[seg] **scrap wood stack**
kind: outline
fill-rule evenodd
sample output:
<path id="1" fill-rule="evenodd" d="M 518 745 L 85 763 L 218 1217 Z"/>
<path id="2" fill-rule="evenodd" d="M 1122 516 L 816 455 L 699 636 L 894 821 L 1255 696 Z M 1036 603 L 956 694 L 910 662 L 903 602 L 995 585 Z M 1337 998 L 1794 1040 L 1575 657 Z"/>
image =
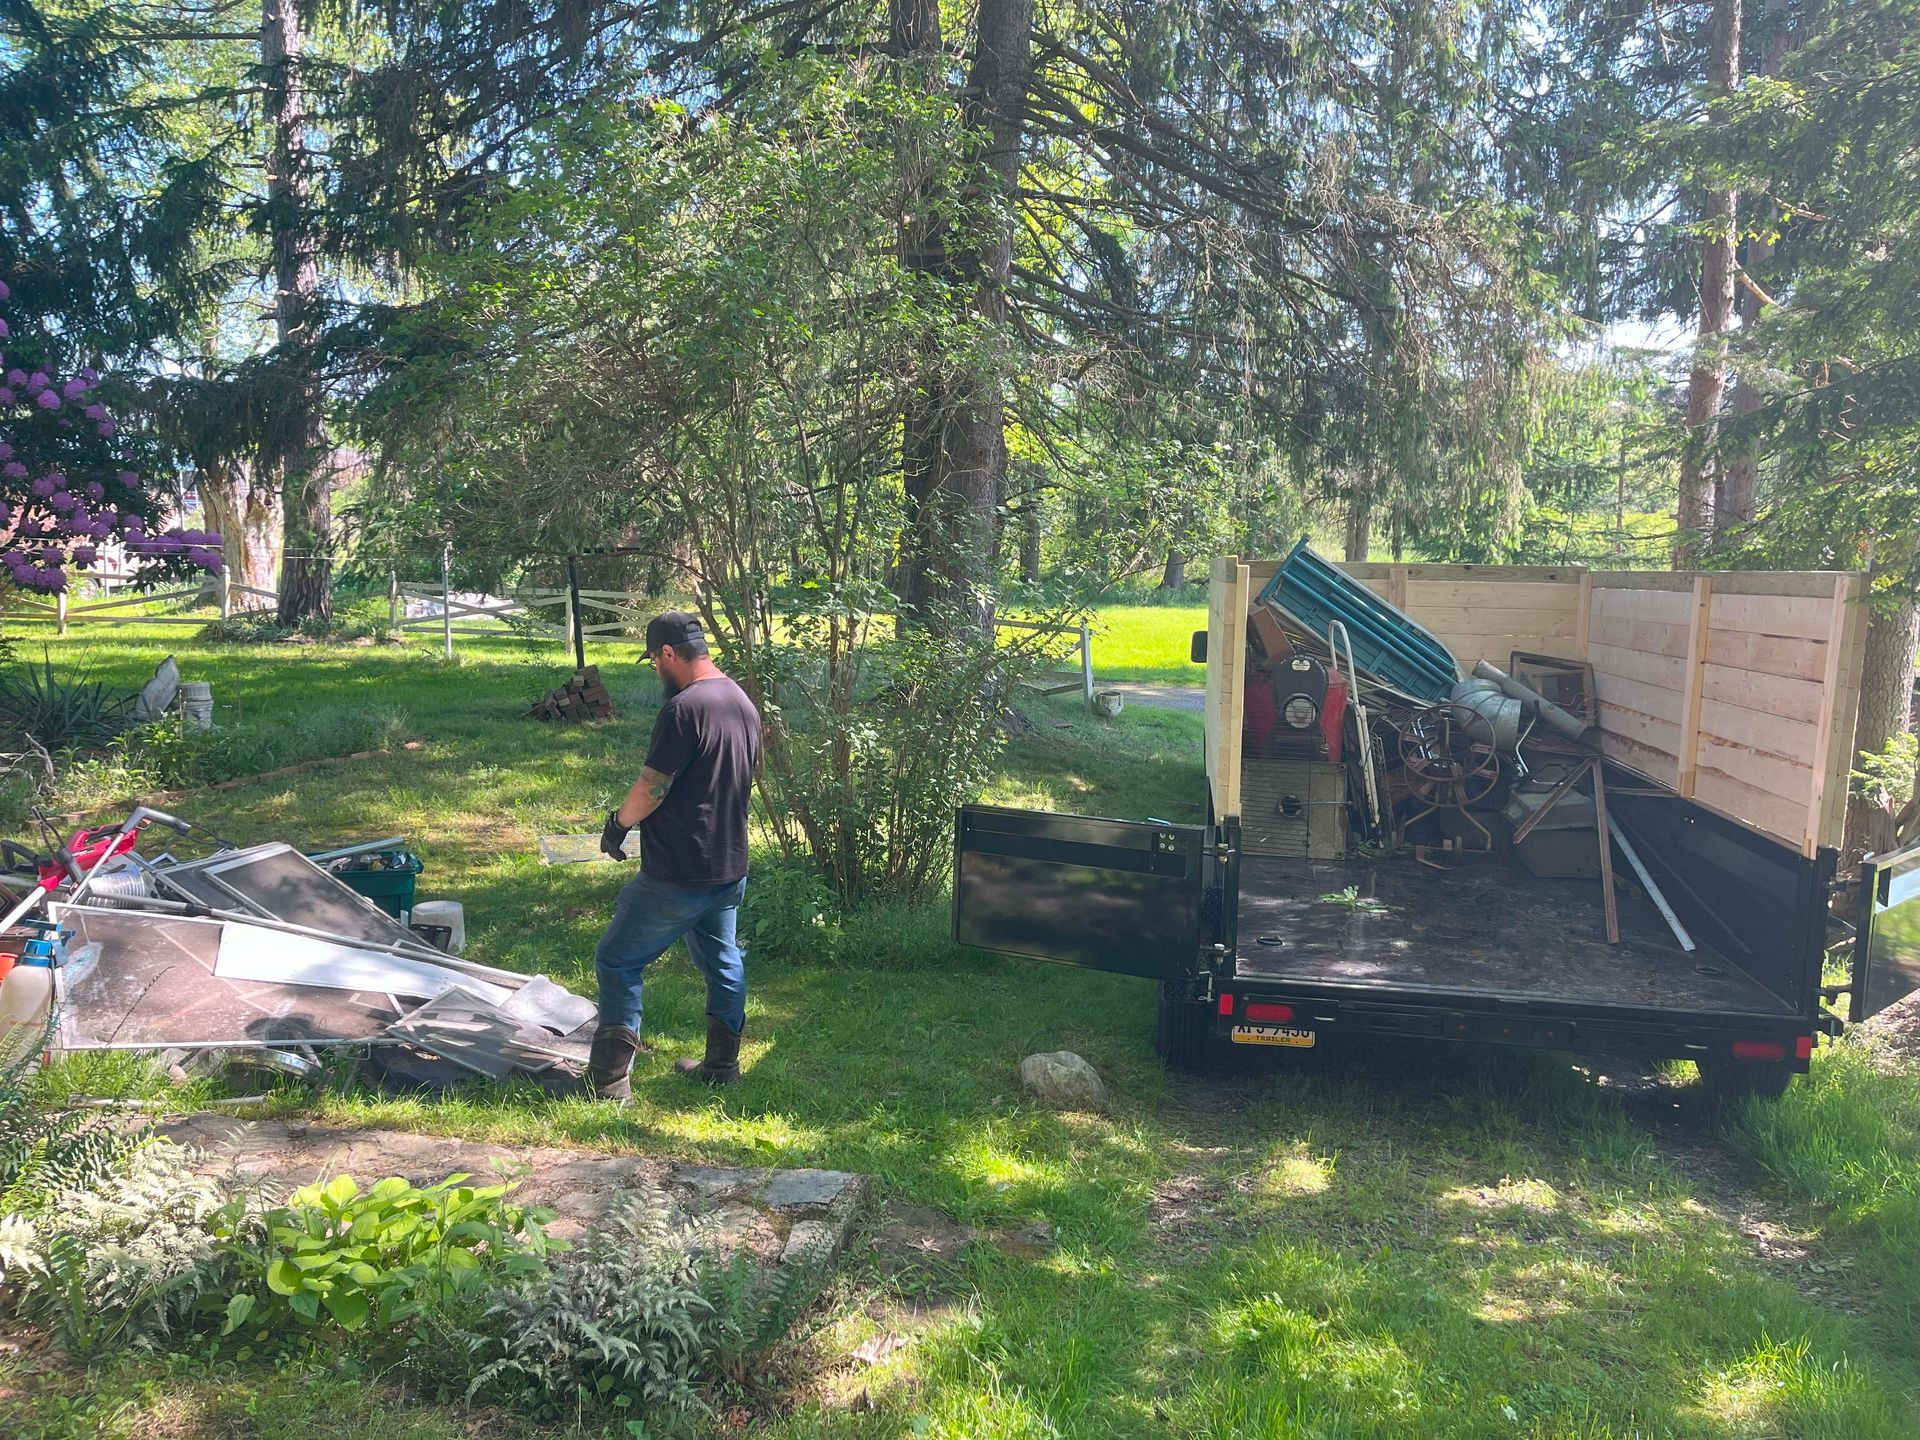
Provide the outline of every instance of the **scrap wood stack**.
<path id="1" fill-rule="evenodd" d="M 566 683 L 547 694 L 527 712 L 528 716 L 555 722 L 564 722 L 613 718 L 615 713 L 611 699 L 601 680 L 597 666 L 588 666 L 576 672 Z"/>

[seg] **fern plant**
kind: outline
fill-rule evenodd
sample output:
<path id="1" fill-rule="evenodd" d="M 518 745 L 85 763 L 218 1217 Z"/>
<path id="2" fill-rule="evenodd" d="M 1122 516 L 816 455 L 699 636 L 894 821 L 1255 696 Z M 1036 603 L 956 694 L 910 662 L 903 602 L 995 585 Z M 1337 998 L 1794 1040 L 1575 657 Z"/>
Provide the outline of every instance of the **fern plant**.
<path id="1" fill-rule="evenodd" d="M 15 1214 L 0 1235 L 0 1260 L 17 1294 L 16 1308 L 23 1319 L 48 1329 L 68 1350 L 85 1355 L 116 1345 L 152 1348 L 172 1338 L 188 1318 L 231 1287 L 235 1277 L 230 1247 L 233 1236 L 251 1229 L 244 1201 L 230 1199 L 212 1180 L 194 1173 L 194 1154 L 164 1139 L 139 1147 L 116 1170 L 46 1195 L 33 1211 Z"/>
<path id="2" fill-rule="evenodd" d="M 794 1326 L 819 1295 L 828 1271 L 824 1263 L 786 1263 L 766 1270 L 743 1252 L 725 1264 L 707 1263 L 701 1267 L 700 1286 L 712 1310 L 705 1367 L 715 1382 L 732 1394 L 745 1395 L 761 1387 L 776 1367 L 769 1362 L 788 1342 Z"/>
<path id="3" fill-rule="evenodd" d="M 682 1416 L 705 1409 L 699 1390 L 703 1360 L 710 1349 L 714 1307 L 699 1285 L 697 1246 L 705 1227 L 678 1222 L 670 1198 L 655 1187 L 623 1198 L 584 1242 L 556 1257 L 548 1272 L 531 1282 L 500 1289 L 467 1344 L 480 1366 L 469 1388 L 469 1397 L 485 1388 L 544 1417 L 561 1417 L 592 1406 L 639 1414 L 659 1412 Z"/>
<path id="4" fill-rule="evenodd" d="M 0 1085 L 0 1216 L 34 1209 L 55 1191 L 90 1188 L 109 1177 L 123 1157 L 143 1143 L 141 1135 L 118 1130 L 96 1120 L 90 1122 L 72 1113 L 51 1113 L 33 1103 L 22 1089 L 12 1085 Z"/>

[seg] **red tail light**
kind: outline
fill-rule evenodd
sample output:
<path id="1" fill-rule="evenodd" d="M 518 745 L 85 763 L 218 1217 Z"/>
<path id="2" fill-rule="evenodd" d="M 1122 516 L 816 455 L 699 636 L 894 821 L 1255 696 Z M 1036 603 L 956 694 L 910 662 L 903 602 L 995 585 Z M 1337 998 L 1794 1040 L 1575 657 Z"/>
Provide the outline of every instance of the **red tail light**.
<path id="1" fill-rule="evenodd" d="M 1798 1037 L 1795 1046 L 1795 1057 L 1799 1060 L 1810 1060 L 1814 1045 L 1814 1037 L 1810 1035 Z"/>
<path id="2" fill-rule="evenodd" d="M 1231 1016 L 1234 1011 L 1234 996 L 1229 993 L 1222 993 L 1218 999 L 1218 1014 L 1225 1016 Z"/>
<path id="3" fill-rule="evenodd" d="M 1294 1014 L 1293 1008 L 1289 1005 L 1273 1003 L 1251 1002 L 1244 1007 L 1243 1015 L 1247 1020 L 1257 1022 L 1284 1022 L 1292 1019 Z"/>
<path id="4" fill-rule="evenodd" d="M 1745 1040 L 1733 1042 L 1731 1049 L 1733 1055 L 1738 1058 L 1757 1060 L 1783 1060 L 1786 1054 L 1785 1047 L 1781 1042 Z"/>

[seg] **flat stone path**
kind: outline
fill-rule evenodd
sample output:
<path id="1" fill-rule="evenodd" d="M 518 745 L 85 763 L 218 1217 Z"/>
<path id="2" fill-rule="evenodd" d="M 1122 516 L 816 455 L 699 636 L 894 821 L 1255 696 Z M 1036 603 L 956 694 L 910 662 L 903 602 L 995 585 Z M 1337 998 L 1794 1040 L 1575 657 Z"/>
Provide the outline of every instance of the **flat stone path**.
<path id="1" fill-rule="evenodd" d="M 577 1240 L 624 1194 L 653 1185 L 673 1197 L 688 1216 L 713 1215 L 716 1247 L 733 1254 L 746 1249 L 762 1262 L 831 1264 L 839 1258 L 871 1195 L 869 1176 L 844 1171 L 707 1166 L 645 1156 L 549 1147 L 518 1147 L 403 1131 L 332 1128 L 280 1122 L 248 1121 L 204 1113 L 156 1126 L 158 1133 L 206 1154 L 203 1171 L 235 1184 L 264 1183 L 285 1190 L 348 1173 L 365 1188 L 390 1175 L 424 1186 L 461 1172 L 491 1184 L 503 1164 L 519 1177 L 512 1199 L 555 1212 L 548 1234 Z"/>

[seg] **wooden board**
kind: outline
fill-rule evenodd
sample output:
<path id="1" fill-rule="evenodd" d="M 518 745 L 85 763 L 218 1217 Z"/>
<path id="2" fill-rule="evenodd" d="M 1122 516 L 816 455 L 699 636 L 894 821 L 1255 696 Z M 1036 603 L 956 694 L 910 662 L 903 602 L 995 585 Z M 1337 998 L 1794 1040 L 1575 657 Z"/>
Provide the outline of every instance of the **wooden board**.
<path id="1" fill-rule="evenodd" d="M 1233 557 L 1217 557 L 1213 562 L 1210 578 L 1205 708 L 1206 722 L 1206 767 L 1215 820 L 1223 820 L 1240 814 L 1240 775 L 1247 617 L 1251 597 L 1248 568 Z"/>

